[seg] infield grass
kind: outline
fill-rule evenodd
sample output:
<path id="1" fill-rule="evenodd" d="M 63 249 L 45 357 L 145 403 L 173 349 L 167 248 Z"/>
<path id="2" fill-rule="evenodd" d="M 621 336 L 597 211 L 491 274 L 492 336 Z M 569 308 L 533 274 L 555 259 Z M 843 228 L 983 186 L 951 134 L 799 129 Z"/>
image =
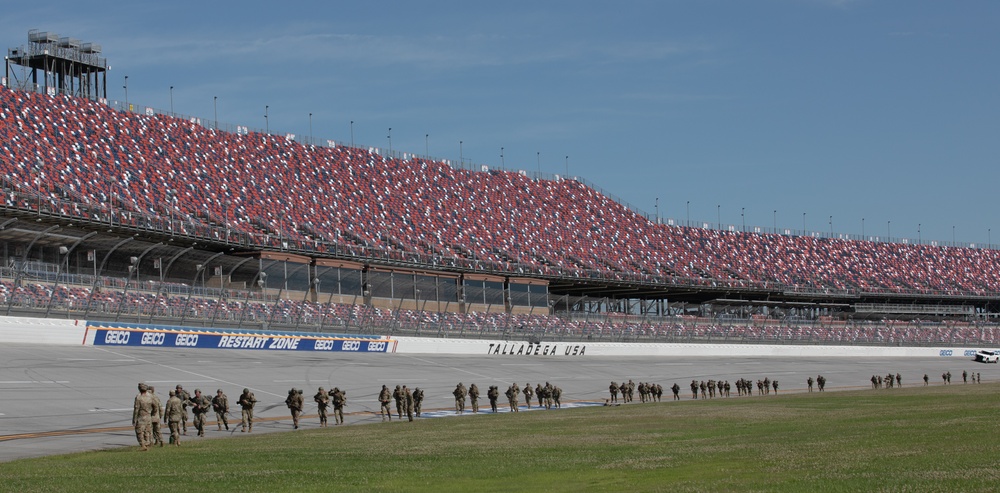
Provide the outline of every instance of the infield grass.
<path id="1" fill-rule="evenodd" d="M 233 491 L 250 492 L 295 491 L 487 492 L 500 491 L 853 491 L 995 491 L 1000 484 L 999 409 L 1000 384 L 960 385 L 737 398 L 587 408 L 561 411 L 471 416 L 305 430 L 221 439 L 187 438 L 181 448 L 168 447 L 139 454 L 135 447 L 0 463 L 0 490 L 23 492 Z"/>

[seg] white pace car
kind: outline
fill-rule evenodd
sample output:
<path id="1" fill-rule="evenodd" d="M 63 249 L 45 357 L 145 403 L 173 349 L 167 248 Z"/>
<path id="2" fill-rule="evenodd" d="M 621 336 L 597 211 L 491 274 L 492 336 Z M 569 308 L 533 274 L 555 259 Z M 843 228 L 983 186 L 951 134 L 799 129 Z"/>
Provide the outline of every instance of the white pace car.
<path id="1" fill-rule="evenodd" d="M 980 350 L 975 353 L 974 361 L 978 362 L 987 363 L 996 363 L 1000 362 L 1000 351 Z"/>

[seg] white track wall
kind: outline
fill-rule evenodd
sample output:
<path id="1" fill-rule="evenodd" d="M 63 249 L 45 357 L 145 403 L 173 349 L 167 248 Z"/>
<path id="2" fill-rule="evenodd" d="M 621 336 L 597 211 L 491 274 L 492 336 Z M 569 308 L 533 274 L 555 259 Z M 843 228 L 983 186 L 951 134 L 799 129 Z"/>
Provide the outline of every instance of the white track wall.
<path id="1" fill-rule="evenodd" d="M 727 344 L 616 343 L 608 342 L 543 342 L 535 345 L 525 341 L 517 341 L 378 336 L 333 336 L 325 334 L 272 334 L 272 340 L 302 338 L 314 345 L 292 348 L 280 346 L 276 349 L 365 351 L 368 343 L 378 344 L 381 349 L 371 352 L 383 352 L 407 354 L 432 354 L 469 355 L 493 357 L 522 357 L 563 358 L 653 356 L 676 357 L 848 357 L 858 358 L 941 357 L 971 358 L 977 349 L 997 349 L 965 347 L 882 347 L 860 346 Z M 0 343 L 17 343 L 63 345 L 95 345 L 94 329 L 106 325 L 99 322 L 88 323 L 81 320 L 71 320 L 0 316 Z M 121 328 L 132 333 L 158 333 L 171 332 L 196 333 L 217 337 L 230 332 L 225 329 L 171 328 L 153 326 L 122 324 Z M 230 345 L 225 345 L 213 344 L 212 348 L 239 349 Z M 335 341 L 328 344 L 316 345 L 313 339 Z M 148 347 L 166 347 L 161 344 L 133 344 Z"/>

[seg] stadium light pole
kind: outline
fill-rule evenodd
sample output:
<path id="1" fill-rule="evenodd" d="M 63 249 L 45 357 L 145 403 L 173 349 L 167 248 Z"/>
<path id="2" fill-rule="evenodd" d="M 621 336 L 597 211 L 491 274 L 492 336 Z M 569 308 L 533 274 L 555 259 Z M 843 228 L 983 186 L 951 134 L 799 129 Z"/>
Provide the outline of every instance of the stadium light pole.
<path id="1" fill-rule="evenodd" d="M 429 157 L 429 134 L 425 134 L 425 157 Z"/>
<path id="2" fill-rule="evenodd" d="M 353 128 L 354 122 L 352 119 L 350 122 L 350 129 L 351 143 L 351 147 L 355 147 L 354 136 L 354 132 Z"/>
<path id="3" fill-rule="evenodd" d="M 32 168 L 35 174 L 36 193 L 37 203 L 37 213 L 40 218 L 41 214 L 41 172 L 43 164 L 42 159 L 37 159 L 35 164 Z"/>
<path id="4" fill-rule="evenodd" d="M 266 105 L 265 108 L 265 116 L 264 114 L 265 122 L 265 133 L 269 134 L 269 105 Z"/>
<path id="5" fill-rule="evenodd" d="M 218 126 L 217 105 L 217 96 L 213 96 L 214 116 L 215 124 L 215 130 L 218 130 Z"/>
<path id="6" fill-rule="evenodd" d="M 501 168 L 504 168 L 505 170 L 505 164 L 504 147 L 501 147 L 500 153 L 501 163 Z"/>
<path id="7" fill-rule="evenodd" d="M 659 215 L 659 207 L 658 205 L 659 199 L 657 196 L 655 199 L 655 212 L 656 224 L 658 225 L 660 224 Z"/>
<path id="8" fill-rule="evenodd" d="M 865 238 L 865 218 L 862 217 L 861 220 L 861 224 L 862 240 L 866 239 Z"/>
<path id="9" fill-rule="evenodd" d="M 686 200 L 686 222 L 687 222 L 686 226 L 690 226 L 690 200 Z"/>
<path id="10" fill-rule="evenodd" d="M 387 136 L 388 142 L 388 146 L 389 156 L 391 159 L 392 153 L 391 132 L 391 127 L 389 127 Z"/>
<path id="11" fill-rule="evenodd" d="M 833 230 L 832 219 L 832 215 L 830 215 L 829 218 L 830 234 L 832 238 L 833 235 Z"/>
<path id="12" fill-rule="evenodd" d="M 806 235 L 806 212 L 803 212 L 802 216 L 803 218 L 803 235 Z"/>
<path id="13" fill-rule="evenodd" d="M 460 166 L 464 168 L 464 157 L 463 142 L 461 139 L 459 143 L 460 145 Z"/>
<path id="14" fill-rule="evenodd" d="M 567 154 L 565 157 L 565 173 L 568 178 L 569 173 L 568 170 L 568 160 L 569 156 Z"/>
<path id="15" fill-rule="evenodd" d="M 536 154 L 536 163 L 537 171 L 539 174 L 540 176 L 540 151 L 537 151 Z"/>
<path id="16" fill-rule="evenodd" d="M 922 240 L 921 233 L 921 225 L 922 224 L 918 223 L 918 245 L 921 244 Z"/>
<path id="17" fill-rule="evenodd" d="M 170 111 L 172 118 L 175 114 L 174 111 L 173 96 L 173 92 L 174 86 L 171 85 L 169 88 L 170 102 Z"/>
<path id="18" fill-rule="evenodd" d="M 308 144 L 313 145 L 313 134 L 312 117 L 313 115 L 310 111 L 309 116 L 309 130 L 310 140 Z"/>
<path id="19" fill-rule="evenodd" d="M 745 225 L 745 207 L 741 207 L 741 226 L 742 232 L 746 232 Z"/>
<path id="20" fill-rule="evenodd" d="M 891 241 L 891 220 L 888 220 L 887 223 L 887 241 Z"/>
<path id="21" fill-rule="evenodd" d="M 953 237 L 952 246 L 955 246 L 956 244 L 955 230 L 955 226 L 953 224 L 952 229 L 952 235 Z"/>
<path id="22" fill-rule="evenodd" d="M 128 75 L 124 75 L 124 84 L 123 86 L 125 94 L 126 110 L 127 111 L 129 111 L 128 87 Z"/>
<path id="23" fill-rule="evenodd" d="M 991 233 L 991 228 L 988 228 L 988 248 L 992 248 Z"/>
<path id="24" fill-rule="evenodd" d="M 777 209 L 773 210 L 773 229 L 775 233 L 777 232 L 776 221 L 776 210 Z"/>
<path id="25" fill-rule="evenodd" d="M 721 204 L 717 204 L 717 219 L 718 229 L 722 230 L 721 217 Z"/>

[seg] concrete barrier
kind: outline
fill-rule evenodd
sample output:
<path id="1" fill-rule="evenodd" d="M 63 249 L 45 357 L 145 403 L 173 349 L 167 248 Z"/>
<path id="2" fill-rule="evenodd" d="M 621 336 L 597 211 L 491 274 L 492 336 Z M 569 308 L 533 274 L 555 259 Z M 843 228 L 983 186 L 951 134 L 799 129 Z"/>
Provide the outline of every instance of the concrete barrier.
<path id="1" fill-rule="evenodd" d="M 852 357 L 858 358 L 939 357 L 971 359 L 976 350 L 997 348 L 952 347 L 895 347 L 796 345 L 649 343 L 580 342 L 544 342 L 533 344 L 528 342 L 480 339 L 453 339 L 343 334 L 328 334 L 185 327 L 23 317 L 0 317 L 0 343 L 17 343 L 67 345 L 120 345 L 151 347 L 194 347 L 212 349 L 292 350 L 425 354 L 476 355 L 487 357 L 511 357 L 572 358 L 609 356 L 616 357 L 649 356 L 723 358 L 734 357 Z"/>
<path id="2" fill-rule="evenodd" d="M 881 357 L 887 358 L 904 357 L 948 357 L 971 358 L 978 348 L 958 347 L 883 347 L 861 346 L 787 345 L 671 343 L 559 342 L 544 342 L 533 344 L 526 341 L 510 341 L 397 337 L 396 353 L 433 354 L 457 354 L 480 355 L 491 357 L 519 356 L 542 357 L 576 357 L 599 356 L 627 357 L 631 356 L 704 357 L 710 358 L 745 357 Z"/>
<path id="3" fill-rule="evenodd" d="M 79 320 L 52 319 L 25 317 L 14 317 L 0 316 L 0 343 L 24 343 L 62 345 L 79 345 L 83 343 L 86 331 L 86 322 Z"/>

